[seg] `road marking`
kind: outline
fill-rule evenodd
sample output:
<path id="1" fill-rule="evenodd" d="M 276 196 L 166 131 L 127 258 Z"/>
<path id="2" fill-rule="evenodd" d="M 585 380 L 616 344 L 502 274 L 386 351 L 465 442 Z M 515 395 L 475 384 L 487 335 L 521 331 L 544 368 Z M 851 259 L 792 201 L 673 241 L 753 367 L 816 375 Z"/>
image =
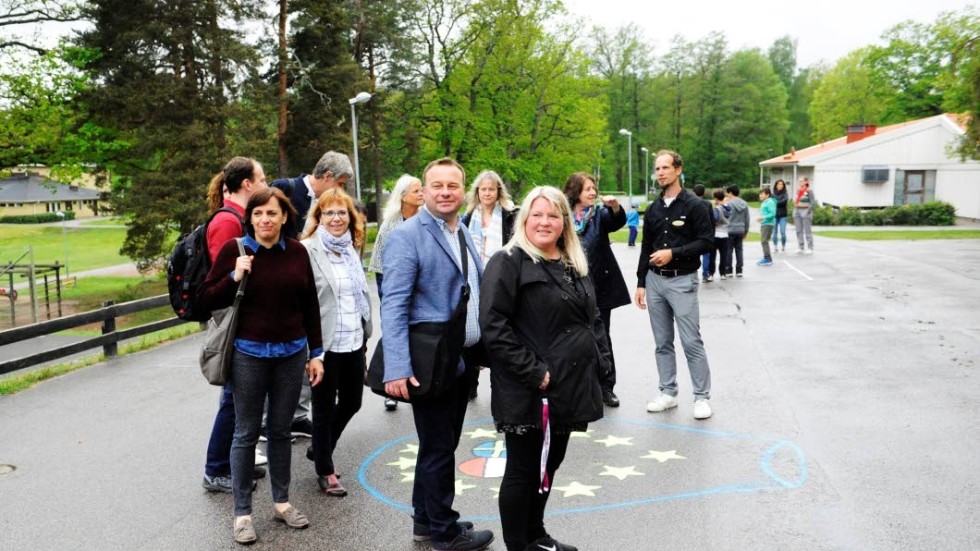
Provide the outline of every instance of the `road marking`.
<path id="1" fill-rule="evenodd" d="M 798 273 L 805 278 L 810 281 L 813 281 L 814 279 L 795 267 L 786 260 L 782 261 L 789 267 Z"/>

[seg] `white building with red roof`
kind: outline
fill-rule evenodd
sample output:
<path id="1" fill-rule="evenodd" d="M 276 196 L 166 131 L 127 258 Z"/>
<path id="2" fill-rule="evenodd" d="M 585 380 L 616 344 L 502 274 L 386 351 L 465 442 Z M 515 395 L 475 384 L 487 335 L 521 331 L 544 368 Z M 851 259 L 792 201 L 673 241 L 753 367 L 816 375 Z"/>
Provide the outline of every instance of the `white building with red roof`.
<path id="1" fill-rule="evenodd" d="M 980 219 L 980 161 L 970 160 L 963 161 L 954 150 L 965 132 L 966 118 L 960 115 L 944 114 L 879 128 L 873 125 L 851 125 L 845 136 L 760 162 L 760 184 L 767 187 L 781 178 L 794 193 L 801 176 L 809 178 L 818 203 L 840 207 L 878 208 L 896 205 L 917 204 L 937 200 L 953 204 L 959 217 Z"/>

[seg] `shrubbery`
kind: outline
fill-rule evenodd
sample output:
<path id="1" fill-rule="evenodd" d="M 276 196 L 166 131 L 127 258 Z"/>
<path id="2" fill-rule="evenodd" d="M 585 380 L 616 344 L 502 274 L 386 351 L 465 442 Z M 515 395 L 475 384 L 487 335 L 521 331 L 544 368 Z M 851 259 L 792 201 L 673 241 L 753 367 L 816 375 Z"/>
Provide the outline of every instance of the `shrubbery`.
<path id="1" fill-rule="evenodd" d="M 955 208 L 950 204 L 936 201 L 920 205 L 893 206 L 874 210 L 864 210 L 852 207 L 844 207 L 837 209 L 830 207 L 818 207 L 813 210 L 813 225 L 820 226 L 886 226 L 901 225 L 924 226 L 943 226 L 955 224 Z"/>
<path id="2" fill-rule="evenodd" d="M 740 197 L 747 202 L 756 202 L 760 200 L 759 195 L 759 188 L 749 188 L 745 189 L 740 189 Z"/>
<path id="3" fill-rule="evenodd" d="M 56 213 L 41 213 L 43 214 L 20 215 L 0 216 L 0 223 L 19 224 L 32 224 L 54 222 L 62 221 Z M 68 211 L 64 213 L 67 220 L 73 220 L 75 217 L 75 211 Z"/>

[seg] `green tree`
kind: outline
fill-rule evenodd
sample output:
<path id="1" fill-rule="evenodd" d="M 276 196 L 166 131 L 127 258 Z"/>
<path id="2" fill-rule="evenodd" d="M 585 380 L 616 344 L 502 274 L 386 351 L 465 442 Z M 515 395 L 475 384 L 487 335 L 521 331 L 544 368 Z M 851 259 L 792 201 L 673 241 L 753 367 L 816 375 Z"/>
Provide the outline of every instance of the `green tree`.
<path id="1" fill-rule="evenodd" d="M 816 90 L 808 111 L 813 127 L 813 139 L 819 142 L 842 136 L 848 124 L 883 124 L 897 121 L 886 119 L 887 107 L 893 93 L 890 89 L 884 88 L 874 80 L 871 68 L 867 62 L 868 49 L 858 49 L 839 60 L 834 67 L 827 71 Z"/>
<path id="2" fill-rule="evenodd" d="M 789 36 L 785 35 L 774 42 L 768 50 L 768 59 L 773 69 L 786 88 L 790 89 L 795 80 L 797 64 L 797 41 Z"/>
<path id="3" fill-rule="evenodd" d="M 118 211 L 129 218 L 130 226 L 121 252 L 145 265 L 159 259 L 169 247 L 170 230 L 188 231 L 204 218 L 206 187 L 211 175 L 232 155 L 227 136 L 230 130 L 242 74 L 249 74 L 256 63 L 255 51 L 243 43 L 243 28 L 257 35 L 257 25 L 248 26 L 256 6 L 246 2 L 220 0 L 157 2 L 149 0 L 93 0 L 84 7 L 84 16 L 93 23 L 93 29 L 78 36 L 78 44 L 99 54 L 84 64 L 99 84 L 82 97 L 88 103 L 92 122 L 115 133 L 112 137 L 130 144 L 126 154 L 105 160 L 114 175 L 113 202 Z"/>

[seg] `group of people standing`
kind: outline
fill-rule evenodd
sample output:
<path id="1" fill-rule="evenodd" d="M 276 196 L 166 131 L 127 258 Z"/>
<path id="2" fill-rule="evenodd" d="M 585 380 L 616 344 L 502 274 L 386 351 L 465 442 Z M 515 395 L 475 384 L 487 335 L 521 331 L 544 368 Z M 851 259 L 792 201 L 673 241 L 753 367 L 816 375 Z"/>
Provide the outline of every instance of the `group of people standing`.
<path id="1" fill-rule="evenodd" d="M 627 224 L 627 212 L 613 196 L 599 197 L 595 179 L 585 173 L 571 174 L 562 190 L 547 186 L 533 188 L 516 207 L 498 173 L 486 170 L 473 179 L 464 216 L 465 171 L 454 159 L 445 158 L 430 162 L 419 179 L 406 174 L 395 183 L 369 265 L 377 280 L 384 355 L 384 383 L 387 396 L 408 401 L 410 388 L 419 386 L 408 350 L 410 328 L 420 323 L 444 323 L 461 306 L 465 315 L 465 330 L 455 378 L 438 394 L 410 401 L 419 444 L 412 497 L 414 541 L 430 541 L 433 550 L 484 550 L 495 538 L 491 531 L 478 529 L 453 509 L 455 455 L 468 403 L 475 395 L 481 368 L 490 367 L 492 413 L 497 430 L 504 435 L 509 455 L 498 497 L 504 542 L 507 550 L 545 549 L 575 551 L 576 547 L 556 541 L 544 528 L 544 513 L 556 472 L 565 458 L 570 434 L 603 417 L 603 408 L 620 406 L 615 392 L 616 372 L 609 333 L 611 310 L 632 302 L 608 236 Z M 246 273 L 231 380 L 224 390 L 209 449 L 204 485 L 210 490 L 234 493 L 234 540 L 245 545 L 257 540 L 251 517 L 254 479 L 266 473 L 256 465 L 256 443 L 266 438 L 274 518 L 293 528 L 307 528 L 310 520 L 289 503 L 291 441 L 309 409 L 302 396 L 312 401 L 311 450 L 318 487 L 329 496 L 347 495 L 332 457 L 341 435 L 361 405 L 367 344 L 375 324 L 361 257 L 365 234 L 362 207 L 341 189 L 350 173 L 347 157 L 329 151 L 311 174 L 267 185 L 260 163 L 238 156 L 211 183 L 225 197 L 207 232 L 213 265 L 197 299 L 211 311 L 231 304 Z M 714 229 L 708 209 L 679 184 L 684 165 L 678 153 L 663 150 L 656 158 L 656 175 L 662 192 L 645 213 L 634 303 L 648 312 L 655 339 L 660 395 L 646 407 L 652 413 L 678 406 L 673 329 L 678 328 L 694 386 L 694 418 L 710 418 L 710 374 L 700 332 L 696 288 L 701 255 L 713 246 Z M 216 460 L 227 443 L 228 463 Z M 233 436 L 222 433 L 230 418 Z"/>

